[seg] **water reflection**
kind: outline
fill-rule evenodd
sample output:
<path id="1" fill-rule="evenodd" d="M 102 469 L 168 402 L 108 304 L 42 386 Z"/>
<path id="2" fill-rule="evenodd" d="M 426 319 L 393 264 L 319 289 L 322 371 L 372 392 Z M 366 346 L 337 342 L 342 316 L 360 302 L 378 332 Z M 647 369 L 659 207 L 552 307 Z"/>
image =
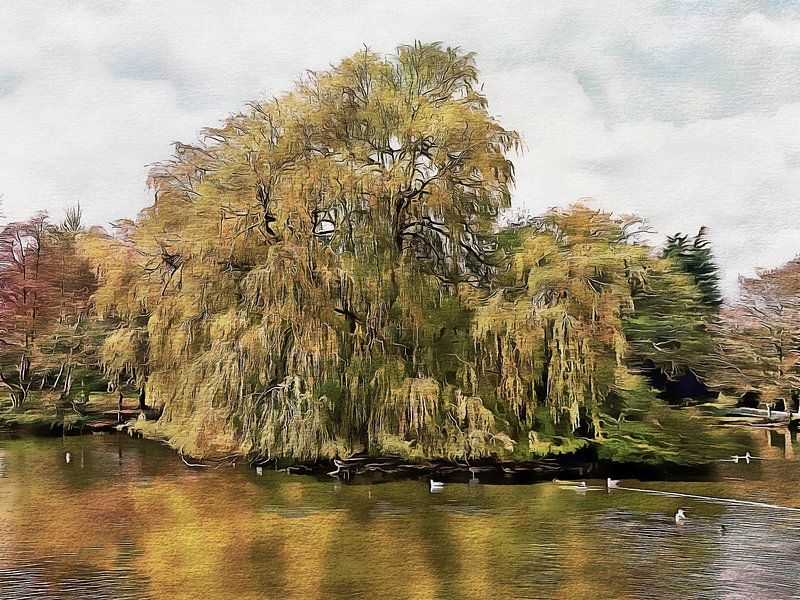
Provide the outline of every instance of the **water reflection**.
<path id="1" fill-rule="evenodd" d="M 120 436 L 91 436 L 82 438 L 3 440 L 0 452 L 0 597 L 27 598 L 376 598 L 673 598 L 788 598 L 795 592 L 794 561 L 800 550 L 800 513 L 645 494 L 622 489 L 579 494 L 551 482 L 523 487 L 451 484 L 431 495 L 428 480 L 362 485 L 345 485 L 266 470 L 260 475 L 239 469 L 189 469 L 167 447 Z M 778 438 L 760 431 L 754 434 L 762 445 L 753 452 L 769 460 L 721 464 L 715 481 L 624 483 L 643 488 L 800 506 L 800 465 L 795 456 L 796 441 L 782 431 Z M 677 527 L 672 516 L 680 505 L 689 508 L 687 522 Z"/>

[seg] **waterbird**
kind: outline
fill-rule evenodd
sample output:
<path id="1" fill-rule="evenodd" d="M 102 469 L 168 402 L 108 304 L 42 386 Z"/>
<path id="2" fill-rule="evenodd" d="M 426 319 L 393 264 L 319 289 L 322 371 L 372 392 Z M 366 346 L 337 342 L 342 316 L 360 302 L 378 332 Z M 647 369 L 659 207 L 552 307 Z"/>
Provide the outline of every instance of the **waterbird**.
<path id="1" fill-rule="evenodd" d="M 430 480 L 430 490 L 431 492 L 436 491 L 443 490 L 445 485 L 443 482 L 433 481 L 435 480 Z"/>
<path id="2" fill-rule="evenodd" d="M 604 489 L 603 487 L 597 486 L 590 486 L 584 481 L 578 481 L 572 488 L 575 492 L 583 494 L 589 491 L 595 491 Z"/>
<path id="3" fill-rule="evenodd" d="M 751 460 L 760 460 L 762 458 L 750 455 L 748 450 L 744 456 L 733 455 L 732 458 L 735 463 L 737 463 L 741 460 L 745 460 L 746 463 L 749 464 Z"/>
<path id="4" fill-rule="evenodd" d="M 602 489 L 600 488 L 591 488 L 587 485 L 585 481 L 580 481 L 571 486 L 561 486 L 571 489 L 575 490 L 577 492 L 585 492 L 590 489 Z"/>
<path id="5" fill-rule="evenodd" d="M 564 485 L 573 486 L 572 482 L 568 481 L 561 480 L 557 478 L 553 478 L 553 482 Z M 576 487 L 586 487 L 586 484 L 587 485 L 585 481 L 579 481 L 581 482 L 577 482 L 573 485 Z"/>
<path id="6" fill-rule="evenodd" d="M 558 484 L 564 489 L 572 489 L 576 491 L 583 492 L 590 490 L 598 490 L 604 488 L 596 487 L 589 487 L 585 481 L 579 481 L 574 483 L 560 480 L 554 477 L 553 481 Z"/>
<path id="7" fill-rule="evenodd" d="M 608 489 L 613 489 L 618 487 L 619 481 L 620 480 L 614 480 L 610 478 L 607 478 L 606 485 Z"/>
<path id="8" fill-rule="evenodd" d="M 685 520 L 687 518 L 684 512 L 684 509 L 680 508 L 679 508 L 676 513 L 674 517 L 676 524 L 682 524 Z"/>
<path id="9" fill-rule="evenodd" d="M 67 452 L 65 455 L 65 460 L 68 465 L 71 462 L 72 456 L 70 452 Z"/>
<path id="10" fill-rule="evenodd" d="M 263 475 L 263 467 L 261 466 L 256 466 L 255 468 L 256 474 L 260 476 Z"/>

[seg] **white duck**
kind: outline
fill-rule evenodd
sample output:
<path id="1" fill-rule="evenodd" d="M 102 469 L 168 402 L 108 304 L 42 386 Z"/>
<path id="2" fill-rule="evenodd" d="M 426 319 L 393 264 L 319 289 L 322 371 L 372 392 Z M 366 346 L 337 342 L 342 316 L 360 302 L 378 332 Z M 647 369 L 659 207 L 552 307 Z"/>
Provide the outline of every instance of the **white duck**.
<path id="1" fill-rule="evenodd" d="M 619 481 L 620 480 L 614 480 L 610 478 L 607 478 L 606 485 L 607 489 L 614 489 L 618 487 Z"/>
<path id="2" fill-rule="evenodd" d="M 683 523 L 686 519 L 687 518 L 684 512 L 684 509 L 680 508 L 679 508 L 676 513 L 674 517 L 676 524 L 683 524 Z"/>
<path id="3" fill-rule="evenodd" d="M 430 490 L 431 492 L 436 491 L 440 491 L 444 489 L 445 485 L 443 482 L 433 481 L 435 480 L 430 480 Z"/>

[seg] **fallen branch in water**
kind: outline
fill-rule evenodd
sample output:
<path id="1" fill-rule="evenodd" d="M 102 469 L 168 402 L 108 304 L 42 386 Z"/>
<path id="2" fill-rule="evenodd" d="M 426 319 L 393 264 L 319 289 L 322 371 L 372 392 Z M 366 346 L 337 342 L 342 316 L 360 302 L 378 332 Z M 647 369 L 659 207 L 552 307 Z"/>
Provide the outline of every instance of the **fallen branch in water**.
<path id="1" fill-rule="evenodd" d="M 192 467 L 201 467 L 210 468 L 210 465 L 195 463 L 190 463 L 186 460 L 182 454 L 179 454 L 179 455 L 181 459 L 187 466 Z"/>

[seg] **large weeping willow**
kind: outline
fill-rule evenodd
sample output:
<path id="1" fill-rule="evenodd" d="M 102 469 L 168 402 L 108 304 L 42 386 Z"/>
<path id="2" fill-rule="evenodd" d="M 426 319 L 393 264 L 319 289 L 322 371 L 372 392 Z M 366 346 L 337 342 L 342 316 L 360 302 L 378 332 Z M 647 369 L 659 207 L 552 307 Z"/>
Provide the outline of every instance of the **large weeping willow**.
<path id="1" fill-rule="evenodd" d="M 229 451 L 308 459 L 365 451 L 457 458 L 493 454 L 516 457 L 578 447 L 588 439 L 602 439 L 611 399 L 618 397 L 627 349 L 623 320 L 635 313 L 635 285 L 647 288 L 648 264 L 667 263 L 626 239 L 626 223 L 582 208 L 498 233 L 497 216 L 509 203 L 514 168 L 506 156 L 520 141 L 493 118 L 479 89 L 473 55 L 435 45 L 403 46 L 389 59 L 365 50 L 324 73 L 309 73 L 289 95 L 256 103 L 204 135 L 202 144 L 177 146 L 176 158 L 150 173 L 156 202 L 113 237 L 96 236 L 94 243 L 107 249 L 96 265 L 103 285 L 95 298 L 99 313 L 122 319 L 123 327 L 108 338 L 103 352 L 110 375 L 135 378 L 149 402 L 164 406 L 163 416 L 150 430 L 192 454 Z"/>

